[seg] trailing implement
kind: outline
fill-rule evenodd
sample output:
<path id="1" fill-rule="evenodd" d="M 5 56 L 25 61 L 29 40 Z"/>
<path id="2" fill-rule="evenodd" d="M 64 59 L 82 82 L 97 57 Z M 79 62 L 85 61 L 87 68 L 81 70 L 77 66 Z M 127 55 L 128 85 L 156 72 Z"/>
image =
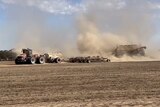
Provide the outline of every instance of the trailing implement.
<path id="1" fill-rule="evenodd" d="M 110 59 L 98 56 L 90 56 L 86 57 L 75 57 L 69 58 L 69 62 L 74 63 L 85 63 L 98 62 L 110 62 Z"/>

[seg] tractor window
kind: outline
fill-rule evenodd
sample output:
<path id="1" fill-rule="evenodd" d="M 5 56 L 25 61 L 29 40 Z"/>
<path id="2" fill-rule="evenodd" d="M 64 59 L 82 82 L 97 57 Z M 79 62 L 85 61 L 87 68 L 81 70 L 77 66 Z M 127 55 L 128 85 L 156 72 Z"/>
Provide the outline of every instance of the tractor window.
<path id="1" fill-rule="evenodd" d="M 28 49 L 29 50 L 26 49 L 21 50 L 24 52 L 22 53 L 25 53 L 28 57 L 31 56 L 32 56 L 32 50 Z"/>

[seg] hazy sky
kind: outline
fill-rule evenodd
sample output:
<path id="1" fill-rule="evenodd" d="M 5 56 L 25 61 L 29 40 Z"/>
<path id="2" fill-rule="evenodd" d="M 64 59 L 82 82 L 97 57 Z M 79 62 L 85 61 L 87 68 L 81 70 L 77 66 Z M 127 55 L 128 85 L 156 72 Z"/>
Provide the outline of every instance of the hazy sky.
<path id="1" fill-rule="evenodd" d="M 16 47 L 19 41 L 20 36 L 16 36 L 21 34 L 21 38 L 23 37 L 24 33 L 19 33 L 19 30 L 22 30 L 24 32 L 22 28 L 23 25 L 26 26 L 28 25 L 27 29 L 28 33 L 31 29 L 30 26 L 36 26 L 38 30 L 37 26 L 41 26 L 41 23 L 40 25 L 38 24 L 42 22 L 44 27 L 48 29 L 49 32 L 53 31 L 55 35 L 54 34 L 54 38 L 61 38 L 56 40 L 65 39 L 66 39 L 66 43 L 73 41 L 77 38 L 77 32 L 78 32 L 75 24 L 77 20 L 77 17 L 82 13 L 83 13 L 87 14 L 88 10 L 88 3 L 92 4 L 103 1 L 103 7 L 106 6 L 106 9 L 122 9 L 126 7 L 126 6 L 134 3 L 135 4 L 131 6 L 136 6 L 136 3 L 143 10 L 147 10 L 152 19 L 152 27 L 154 27 L 154 32 L 151 39 L 156 43 L 154 44 L 160 45 L 160 13 L 160 0 L 0 0 L 0 49 L 8 49 Z M 42 35 L 48 35 L 47 30 L 44 30 Z M 53 41 L 46 38 L 44 44 L 48 41 Z M 34 35 L 30 36 L 29 37 L 29 38 L 34 37 Z M 45 29 L 41 27 L 39 30 Z M 22 23 L 24 23 L 24 19 L 26 20 L 25 24 Z M 54 43 L 55 47 L 57 42 Z M 35 38 L 38 38 L 37 34 Z M 35 21 L 36 25 L 33 24 Z M 145 6 L 142 4 L 145 3 Z M 29 20 L 28 22 L 26 21 Z M 106 21 L 105 24 L 107 23 Z"/>

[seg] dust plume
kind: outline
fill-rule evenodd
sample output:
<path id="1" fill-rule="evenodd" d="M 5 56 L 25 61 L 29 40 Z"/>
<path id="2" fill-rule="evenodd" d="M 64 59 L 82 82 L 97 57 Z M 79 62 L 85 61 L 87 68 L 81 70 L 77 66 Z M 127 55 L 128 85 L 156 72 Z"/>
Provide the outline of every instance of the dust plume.
<path id="1" fill-rule="evenodd" d="M 104 52 L 105 53 L 111 52 L 113 48 L 114 47 L 119 44 L 127 44 L 127 40 L 125 38 L 121 37 L 121 40 L 118 35 L 108 32 L 100 32 L 99 30 L 94 23 L 84 20 L 86 19 L 81 19 L 80 23 L 79 24 L 80 35 L 79 35 L 77 43 L 78 44 L 78 48 L 80 52 L 85 53 L 85 52 L 89 54 L 100 54 Z"/>
<path id="2" fill-rule="evenodd" d="M 152 17 L 150 8 L 148 6 L 148 2 L 145 0 L 114 0 L 95 0 L 93 1 L 88 2 L 88 8 L 87 12 L 80 15 L 78 19 L 79 23 L 77 25 L 79 31 L 79 35 L 77 43 L 79 51 L 84 54 L 87 54 L 100 55 L 100 54 L 109 56 L 112 49 L 119 45 L 125 45 L 132 44 L 145 45 L 150 48 L 151 41 L 150 40 L 155 33 L 155 30 Z"/>
<path id="3" fill-rule="evenodd" d="M 112 58 L 111 53 L 116 46 L 121 45 L 135 44 L 147 46 L 147 55 L 152 58 L 153 55 L 156 59 L 158 56 L 153 54 L 156 53 L 157 46 L 152 40 L 154 34 L 155 36 L 155 29 L 153 15 L 152 11 L 149 6 L 149 0 L 82 0 L 82 3 L 73 5 L 73 0 L 28 0 L 24 1 L 18 0 L 0 0 L 3 3 L 8 6 L 6 9 L 6 19 L 7 21 L 4 34 L 13 36 L 15 42 L 14 47 L 19 49 L 24 48 L 30 48 L 37 52 L 48 52 L 59 51 L 68 57 L 72 56 L 85 55 L 98 55 L 107 56 Z M 123 58 L 127 60 L 130 58 Z"/>

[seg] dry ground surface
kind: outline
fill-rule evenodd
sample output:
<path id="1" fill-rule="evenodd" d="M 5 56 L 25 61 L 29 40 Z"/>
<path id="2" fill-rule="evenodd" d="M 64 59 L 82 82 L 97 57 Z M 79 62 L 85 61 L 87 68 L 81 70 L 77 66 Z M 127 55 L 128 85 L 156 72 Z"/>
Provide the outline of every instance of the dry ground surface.
<path id="1" fill-rule="evenodd" d="M 13 107 L 38 107 L 36 106 L 45 107 L 92 107 L 128 107 L 132 106 L 139 107 L 160 107 L 160 62 L 126 62 L 120 63 L 116 62 L 110 63 L 102 63 L 80 64 L 55 64 L 33 65 L 14 65 L 13 62 L 8 62 L 2 63 L 1 61 L 0 66 L 0 106 Z"/>

